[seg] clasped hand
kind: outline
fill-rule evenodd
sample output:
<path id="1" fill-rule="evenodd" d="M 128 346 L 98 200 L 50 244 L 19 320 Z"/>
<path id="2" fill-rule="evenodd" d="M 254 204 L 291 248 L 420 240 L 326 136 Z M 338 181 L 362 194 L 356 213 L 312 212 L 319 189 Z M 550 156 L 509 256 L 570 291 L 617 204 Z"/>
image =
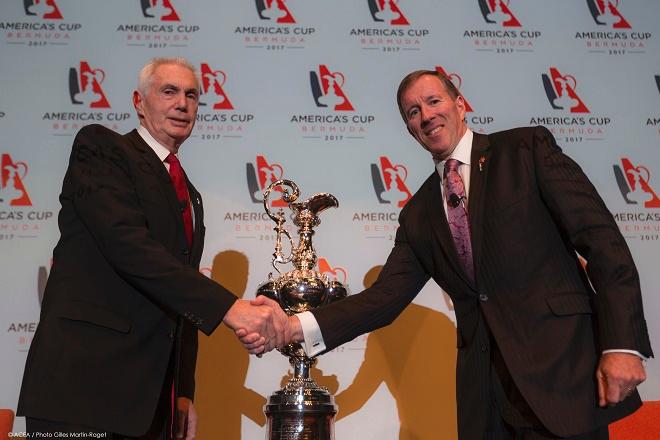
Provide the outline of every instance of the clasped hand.
<path id="1" fill-rule="evenodd" d="M 276 348 L 281 348 L 291 342 L 292 336 L 292 327 L 290 319 L 281 308 L 278 303 L 264 296 L 260 296 L 251 301 L 243 300 L 237 300 L 224 317 L 223 322 L 234 331 L 236 335 L 250 354 L 261 355 Z"/>

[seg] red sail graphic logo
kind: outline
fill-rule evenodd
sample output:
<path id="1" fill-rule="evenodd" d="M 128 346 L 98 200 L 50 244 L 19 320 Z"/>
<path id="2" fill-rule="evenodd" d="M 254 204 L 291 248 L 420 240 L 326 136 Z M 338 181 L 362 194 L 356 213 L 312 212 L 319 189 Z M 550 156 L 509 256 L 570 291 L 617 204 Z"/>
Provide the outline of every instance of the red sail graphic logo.
<path id="1" fill-rule="evenodd" d="M 577 81 L 574 76 L 567 74 L 562 74 L 556 67 L 551 67 L 548 74 L 542 74 L 542 82 L 549 102 L 552 108 L 559 110 L 570 110 L 571 113 L 590 113 L 588 108 L 576 93 Z"/>
<path id="2" fill-rule="evenodd" d="M 281 164 L 275 163 L 269 164 L 264 155 L 257 155 L 255 164 L 249 163 L 246 164 L 246 177 L 251 199 L 253 203 L 263 203 L 263 191 L 272 183 L 284 177 L 284 169 Z M 272 207 L 285 207 L 289 205 L 280 198 L 276 198 L 276 193 L 271 193 L 269 198 Z M 282 193 L 284 191 L 279 187 L 275 187 L 273 191 Z"/>
<path id="3" fill-rule="evenodd" d="M 110 108 L 110 104 L 106 97 L 101 85 L 104 81 L 106 77 L 105 71 L 99 68 L 92 69 L 87 61 L 80 61 L 79 71 L 72 67 L 69 70 L 69 90 L 71 102 L 78 105 L 84 105 L 90 108 Z"/>
<path id="4" fill-rule="evenodd" d="M 260 19 L 274 21 L 279 24 L 295 24 L 296 21 L 285 3 L 285 0 L 256 0 L 257 9 Z"/>
<path id="5" fill-rule="evenodd" d="M 618 0 L 587 0 L 587 4 L 594 21 L 599 25 L 611 27 L 614 29 L 630 29 L 631 26 L 618 9 L 620 1 Z"/>
<path id="6" fill-rule="evenodd" d="M 63 17 L 55 1 L 56 0 L 24 0 L 24 4 L 25 12 L 28 16 L 35 16 L 44 19 L 63 19 Z"/>
<path id="7" fill-rule="evenodd" d="M 405 183 L 408 174 L 407 169 L 404 165 L 399 164 L 393 165 L 388 157 L 382 155 L 379 160 L 379 165 L 371 163 L 371 169 L 372 181 L 377 198 L 381 204 L 393 204 L 400 208 L 404 206 L 412 196 L 412 195 Z"/>
<path id="8" fill-rule="evenodd" d="M 180 21 L 180 18 L 170 0 L 141 0 L 141 6 L 144 17 L 152 18 L 156 18 L 161 21 Z"/>
<path id="9" fill-rule="evenodd" d="M 202 92 L 204 96 L 215 96 L 209 99 L 216 101 L 213 104 L 213 109 L 218 110 L 232 110 L 234 108 L 229 98 L 223 88 L 227 78 L 226 74 L 221 70 L 214 70 L 206 63 L 202 63 L 200 68 L 202 80 Z M 206 105 L 204 104 L 200 103 L 200 105 Z"/>
<path id="10" fill-rule="evenodd" d="M 24 184 L 24 180 L 28 172 L 28 165 L 24 162 L 14 162 L 9 154 L 3 153 L 1 158 L 0 198 L 0 205 L 19 206 L 32 206 L 32 202 Z"/>
<path id="11" fill-rule="evenodd" d="M 345 78 L 341 72 L 333 72 L 325 65 L 319 65 L 318 72 L 310 71 L 310 84 L 315 102 L 318 107 L 323 107 L 332 109 L 336 111 L 353 111 L 354 109 L 343 89 Z"/>
<path id="12" fill-rule="evenodd" d="M 621 159 L 621 166 L 614 164 L 613 169 L 616 180 L 622 195 L 627 204 L 643 206 L 645 208 L 660 208 L 660 199 L 650 184 L 651 173 L 647 167 L 643 165 L 639 165 L 635 166 L 629 159 L 625 157 Z"/>
<path id="13" fill-rule="evenodd" d="M 393 0 L 368 0 L 369 7 L 374 21 L 379 22 L 384 22 L 390 25 L 409 25 L 409 22 L 400 9 L 397 1 Z"/>
<path id="14" fill-rule="evenodd" d="M 487 23 L 496 24 L 505 27 L 522 27 L 521 23 L 514 15 L 509 7 L 510 1 L 498 0 L 478 0 L 480 9 L 484 18 Z"/>

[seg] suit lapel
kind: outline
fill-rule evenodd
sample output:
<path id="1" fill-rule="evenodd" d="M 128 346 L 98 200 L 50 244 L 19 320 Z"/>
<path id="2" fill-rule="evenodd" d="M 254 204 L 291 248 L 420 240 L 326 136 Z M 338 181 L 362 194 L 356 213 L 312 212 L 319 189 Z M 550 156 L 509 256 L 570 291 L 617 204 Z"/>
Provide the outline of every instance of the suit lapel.
<path id="1" fill-rule="evenodd" d="M 483 210 L 485 202 L 485 192 L 490 160 L 490 146 L 488 136 L 475 133 L 474 134 L 471 156 L 470 183 L 468 208 L 471 236 L 471 240 L 474 264 L 476 277 L 480 267 L 481 248 L 483 236 Z"/>
<path id="2" fill-rule="evenodd" d="M 153 175 L 158 183 L 159 188 L 167 200 L 174 219 L 180 232 L 180 236 L 185 240 L 183 220 L 180 209 L 180 206 L 176 192 L 170 176 L 162 162 L 153 150 L 142 138 L 135 129 L 124 136 L 141 153 L 142 163 L 139 164 L 139 168 L 146 174 Z"/>
<path id="3" fill-rule="evenodd" d="M 463 268 L 457 253 L 449 227 L 446 214 L 443 207 L 443 202 L 442 195 L 440 190 L 441 180 L 439 175 L 436 170 L 426 183 L 425 188 L 425 198 L 426 208 L 434 233 L 440 244 L 440 246 L 447 259 L 454 270 L 466 284 L 472 286 L 472 284 L 469 279 Z"/>

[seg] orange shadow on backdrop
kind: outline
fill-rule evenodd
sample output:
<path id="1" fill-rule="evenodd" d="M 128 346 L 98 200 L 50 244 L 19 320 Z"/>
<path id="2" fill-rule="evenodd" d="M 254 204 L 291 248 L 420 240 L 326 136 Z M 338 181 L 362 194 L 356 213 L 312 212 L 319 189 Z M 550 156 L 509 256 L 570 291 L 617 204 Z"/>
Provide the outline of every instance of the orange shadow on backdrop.
<path id="1" fill-rule="evenodd" d="M 220 438 L 224 440 L 241 440 L 241 417 L 244 415 L 260 426 L 264 426 L 266 421 L 263 408 L 266 402 L 265 397 L 245 386 L 250 361 L 249 355 L 229 328 L 221 324 L 209 338 L 200 333 L 199 344 L 199 352 L 196 373 L 196 387 L 195 406 L 199 415 L 197 438 L 201 440 L 214 440 Z M 217 254 L 213 261 L 210 278 L 220 283 L 240 298 L 244 295 L 247 283 L 249 268 L 249 262 L 246 256 L 240 252 L 229 250 Z"/>
<path id="2" fill-rule="evenodd" d="M 456 438 L 455 384 L 456 336 L 455 326 L 444 314 L 426 307 L 410 304 L 391 325 L 373 332 L 368 336 L 363 361 L 352 383 L 335 397 L 340 411 L 337 416 L 338 421 L 360 410 L 372 396 L 381 383 L 385 384 L 396 402 L 400 423 L 400 440 L 420 440 L 442 438 Z M 223 440 L 241 440 L 241 416 L 245 415 L 260 426 L 266 425 L 263 410 L 267 398 L 244 386 L 249 366 L 249 356 L 229 329 L 221 325 L 211 337 L 200 336 L 200 346 L 196 377 L 197 385 L 195 404 L 200 417 L 198 436 L 200 440 L 216 439 L 221 435 Z M 210 276 L 242 298 L 246 288 L 249 263 L 245 255 L 235 251 L 220 252 L 214 259 Z M 319 384 L 325 386 L 334 394 L 339 387 L 336 375 L 313 368 L 310 374 Z M 371 286 L 383 266 L 375 266 L 364 276 L 364 286 Z M 282 380 L 282 385 L 290 377 L 286 374 Z"/>
<path id="3" fill-rule="evenodd" d="M 441 312 L 412 303 L 402 313 L 392 324 L 368 334 L 364 358 L 352 384 L 335 396 L 339 409 L 337 420 L 358 412 L 383 382 L 396 402 L 400 423 L 399 440 L 451 439 L 457 437 L 455 393 L 456 332 L 454 324 Z M 364 286 L 369 287 L 374 283 L 383 266 L 375 266 L 364 276 Z"/>

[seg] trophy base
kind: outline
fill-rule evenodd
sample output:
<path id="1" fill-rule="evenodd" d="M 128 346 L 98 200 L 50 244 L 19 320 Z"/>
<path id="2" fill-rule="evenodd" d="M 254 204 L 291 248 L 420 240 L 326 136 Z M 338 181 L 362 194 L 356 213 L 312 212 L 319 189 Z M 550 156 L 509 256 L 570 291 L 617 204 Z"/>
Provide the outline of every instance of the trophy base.
<path id="1" fill-rule="evenodd" d="M 267 414 L 268 430 L 266 440 L 334 440 L 334 414 L 306 414 L 293 411 L 291 412 L 280 412 L 276 414 Z"/>
<path id="2" fill-rule="evenodd" d="M 337 411 L 333 396 L 324 388 L 317 385 L 312 379 L 293 379 L 282 389 L 270 396 L 264 412 L 267 417 L 268 430 L 265 440 L 334 440 L 334 417 Z"/>

